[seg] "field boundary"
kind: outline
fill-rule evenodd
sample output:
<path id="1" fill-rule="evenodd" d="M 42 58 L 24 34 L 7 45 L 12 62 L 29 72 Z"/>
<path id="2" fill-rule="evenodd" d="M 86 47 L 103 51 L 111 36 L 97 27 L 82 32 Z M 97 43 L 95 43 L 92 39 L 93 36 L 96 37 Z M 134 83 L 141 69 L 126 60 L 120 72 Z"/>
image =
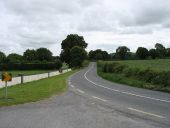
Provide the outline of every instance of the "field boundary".
<path id="1" fill-rule="evenodd" d="M 47 78 L 58 75 L 64 73 L 71 71 L 71 69 L 66 69 L 62 71 L 64 72 L 60 73 L 59 71 L 54 71 L 46 73 L 43 73 L 31 75 L 23 76 L 23 83 L 31 82 L 34 81 L 42 79 Z M 17 76 L 19 77 L 14 77 L 11 82 L 8 82 L 8 86 L 13 86 L 14 85 L 21 84 L 21 76 Z M 0 88 L 3 88 L 5 86 L 5 82 L 0 81 Z"/>

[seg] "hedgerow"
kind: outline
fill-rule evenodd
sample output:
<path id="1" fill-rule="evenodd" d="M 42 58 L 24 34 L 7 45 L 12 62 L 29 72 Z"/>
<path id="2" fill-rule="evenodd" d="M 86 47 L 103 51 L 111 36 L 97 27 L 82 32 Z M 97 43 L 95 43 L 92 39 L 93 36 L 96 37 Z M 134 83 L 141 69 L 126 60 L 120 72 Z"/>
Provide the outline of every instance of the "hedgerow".
<path id="1" fill-rule="evenodd" d="M 127 77 L 133 77 L 144 81 L 148 83 L 159 85 L 163 87 L 165 87 L 170 86 L 170 71 L 156 71 L 150 68 L 143 69 L 137 68 L 132 68 L 127 66 L 127 65 L 117 62 L 109 62 L 99 61 L 98 64 L 98 69 L 103 72 L 106 73 L 117 73 L 125 75 Z"/>

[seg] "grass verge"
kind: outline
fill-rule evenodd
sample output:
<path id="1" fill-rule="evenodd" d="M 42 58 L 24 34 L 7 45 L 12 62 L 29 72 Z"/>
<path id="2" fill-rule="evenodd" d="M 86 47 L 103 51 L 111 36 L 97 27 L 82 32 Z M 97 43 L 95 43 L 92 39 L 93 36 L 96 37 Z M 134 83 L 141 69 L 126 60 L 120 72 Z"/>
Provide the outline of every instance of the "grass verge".
<path id="1" fill-rule="evenodd" d="M 74 73 L 78 71 L 79 70 L 74 70 L 57 76 L 56 76 L 44 79 L 39 80 L 37 81 L 26 83 L 17 85 L 8 87 L 8 96 L 10 99 L 11 100 L 6 100 L 3 98 L 5 90 L 6 89 L 2 88 L 0 90 L 0 106 L 7 106 L 11 105 L 27 103 L 28 102 L 32 102 L 44 99 L 44 98 L 48 98 L 52 96 L 53 95 L 58 94 L 65 91 L 67 87 L 67 78 Z"/>
<path id="2" fill-rule="evenodd" d="M 166 87 L 162 88 L 162 87 L 158 85 L 154 85 L 141 80 L 139 80 L 135 78 L 131 77 L 127 77 L 123 74 L 109 73 L 105 73 L 98 70 L 98 75 L 104 79 L 108 80 L 112 82 L 121 83 L 119 84 L 124 84 L 135 87 L 148 89 L 153 90 L 161 91 L 166 92 L 170 92 L 170 87 Z"/>

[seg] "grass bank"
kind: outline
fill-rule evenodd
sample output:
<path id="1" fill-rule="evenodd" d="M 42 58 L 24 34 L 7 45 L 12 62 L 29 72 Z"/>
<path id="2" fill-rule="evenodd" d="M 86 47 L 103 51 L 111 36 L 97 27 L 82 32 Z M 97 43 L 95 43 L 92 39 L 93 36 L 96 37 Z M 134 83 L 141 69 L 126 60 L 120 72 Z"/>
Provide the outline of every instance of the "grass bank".
<path id="1" fill-rule="evenodd" d="M 24 103 L 37 101 L 42 99 L 51 97 L 53 95 L 58 94 L 66 90 L 67 86 L 67 78 L 74 73 L 78 71 L 79 70 L 73 70 L 75 71 L 71 71 L 67 73 L 66 73 L 56 76 L 40 80 L 32 82 L 21 84 L 13 86 L 8 87 L 8 97 L 11 99 L 7 101 L 3 98 L 4 96 L 4 88 L 0 89 L 0 106 L 7 106 L 16 104 L 20 104 Z"/>
<path id="2" fill-rule="evenodd" d="M 131 61 L 115 61 L 117 62 L 109 61 L 110 62 L 99 61 L 97 65 L 99 65 L 97 67 L 98 75 L 107 80 L 119 83 L 125 84 L 136 87 L 145 88 L 149 89 L 162 91 L 166 92 L 170 92 L 170 70 L 169 68 L 170 60 L 135 60 Z"/>

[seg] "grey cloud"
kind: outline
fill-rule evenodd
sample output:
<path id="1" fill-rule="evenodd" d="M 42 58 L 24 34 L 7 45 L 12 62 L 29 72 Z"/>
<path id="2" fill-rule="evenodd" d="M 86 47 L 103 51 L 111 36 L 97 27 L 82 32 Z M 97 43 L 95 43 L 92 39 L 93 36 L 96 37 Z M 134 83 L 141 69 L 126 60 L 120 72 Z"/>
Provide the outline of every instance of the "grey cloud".
<path id="1" fill-rule="evenodd" d="M 120 22 L 122 25 L 129 26 L 142 26 L 156 24 L 161 24 L 165 21 L 169 19 L 170 19 L 170 8 L 169 10 L 170 5 L 170 1 L 168 0 L 163 0 L 165 1 L 160 0 L 150 1 L 140 1 L 140 5 L 136 3 L 139 2 L 139 1 L 135 2 L 135 6 L 134 6 L 129 10 L 130 16 L 127 15 L 126 14 L 124 18 L 123 16 Z"/>
<path id="2" fill-rule="evenodd" d="M 67 34 L 76 33 L 85 36 L 87 41 L 89 45 L 88 49 L 102 48 L 110 51 L 119 45 L 121 45 L 123 41 L 128 42 L 130 47 L 135 47 L 131 44 L 138 40 L 143 40 L 143 42 L 159 40 L 163 40 L 169 42 L 170 40 L 168 36 L 170 33 L 169 29 L 170 25 L 170 0 L 150 0 L 146 1 L 132 0 L 106 0 L 102 1 L 96 0 L 71 0 L 73 1 L 65 0 L 60 1 L 58 0 L 5 0 L 0 2 L 0 9 L 1 7 L 0 16 L 0 51 L 3 51 L 7 53 L 13 52 L 22 53 L 25 49 L 30 48 L 46 47 L 52 49 L 55 53 L 53 54 L 59 54 L 61 50 L 60 44 Z M 101 44 L 105 42 L 109 42 L 106 44 Z M 135 41 L 131 39 L 134 37 Z M 109 45 L 113 43 L 115 45 Z M 144 44 L 147 46 L 147 43 Z"/>

